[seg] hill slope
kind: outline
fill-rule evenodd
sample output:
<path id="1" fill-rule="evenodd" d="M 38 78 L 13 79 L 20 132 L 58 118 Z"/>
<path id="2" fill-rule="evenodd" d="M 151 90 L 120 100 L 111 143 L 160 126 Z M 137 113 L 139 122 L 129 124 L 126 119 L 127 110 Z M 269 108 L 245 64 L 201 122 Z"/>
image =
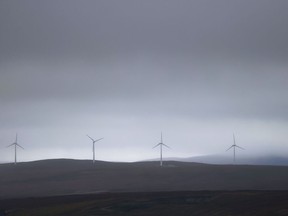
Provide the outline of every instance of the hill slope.
<path id="1" fill-rule="evenodd" d="M 171 161 L 165 162 L 166 166 L 161 168 L 157 162 L 116 163 L 98 161 L 93 165 L 91 161 L 58 159 L 60 160 L 50 160 L 22 163 L 16 165 L 10 164 L 4 164 L 0 165 L 0 170 L 1 176 L 0 183 L 0 199 L 16 197 L 24 197 L 47 196 L 69 194 L 76 194 L 106 192 L 121 192 L 126 191 L 130 192 L 147 191 L 178 191 L 201 190 L 288 190 L 288 167 L 278 166 L 216 165 L 207 165 L 194 163 L 176 162 Z"/>

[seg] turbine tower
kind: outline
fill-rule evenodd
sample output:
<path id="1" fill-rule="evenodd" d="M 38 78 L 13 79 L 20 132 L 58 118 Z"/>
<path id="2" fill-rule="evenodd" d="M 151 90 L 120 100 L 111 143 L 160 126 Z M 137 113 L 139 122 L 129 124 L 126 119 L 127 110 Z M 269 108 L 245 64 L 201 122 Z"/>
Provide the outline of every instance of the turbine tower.
<path id="1" fill-rule="evenodd" d="M 102 138 L 95 140 L 88 135 L 87 136 L 92 140 L 93 144 L 93 150 L 92 148 L 93 154 L 93 165 L 95 162 L 95 143 L 103 139 L 104 138 Z"/>
<path id="2" fill-rule="evenodd" d="M 19 147 L 23 149 L 24 151 L 24 148 L 17 143 L 17 134 L 16 132 L 16 137 L 15 142 L 10 145 L 6 146 L 9 147 L 10 147 L 14 145 L 15 153 L 15 158 L 14 163 L 16 166 L 17 162 L 17 147 Z"/>
<path id="3" fill-rule="evenodd" d="M 238 148 L 244 150 L 245 150 L 245 149 L 237 145 L 236 146 L 235 136 L 233 132 L 233 141 L 234 141 L 233 145 L 226 150 L 227 151 L 231 149 L 232 147 L 233 149 L 233 161 L 235 164 L 236 160 L 236 148 Z"/>
<path id="4" fill-rule="evenodd" d="M 170 147 L 163 143 L 162 135 L 162 131 L 161 133 L 161 142 L 159 143 L 155 146 L 152 148 L 155 148 L 159 146 L 160 146 L 160 167 L 164 166 L 163 165 L 162 154 L 162 146 L 164 146 L 168 148 L 170 148 Z"/>

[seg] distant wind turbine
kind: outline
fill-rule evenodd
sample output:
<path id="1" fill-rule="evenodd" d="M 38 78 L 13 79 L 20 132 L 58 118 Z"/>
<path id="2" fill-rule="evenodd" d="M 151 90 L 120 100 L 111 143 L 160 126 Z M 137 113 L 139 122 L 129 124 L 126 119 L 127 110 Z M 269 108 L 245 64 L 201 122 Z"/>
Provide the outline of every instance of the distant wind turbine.
<path id="1" fill-rule="evenodd" d="M 95 162 L 95 143 L 103 139 L 104 138 L 102 138 L 95 140 L 88 135 L 87 136 L 92 140 L 93 144 L 93 150 L 92 148 L 93 154 L 93 165 Z"/>
<path id="2" fill-rule="evenodd" d="M 14 163 L 16 166 L 17 162 L 17 147 L 19 147 L 23 149 L 25 149 L 17 143 L 17 134 L 16 132 L 16 137 L 15 142 L 10 145 L 6 146 L 9 147 L 10 147 L 14 145 L 15 151 L 15 159 Z"/>
<path id="3" fill-rule="evenodd" d="M 238 148 L 244 150 L 245 150 L 245 149 L 237 145 L 236 146 L 235 136 L 233 132 L 233 141 L 234 141 L 233 145 L 226 150 L 227 151 L 231 149 L 232 147 L 233 149 L 233 160 L 235 164 L 236 158 L 236 148 Z"/>
<path id="4" fill-rule="evenodd" d="M 152 148 L 155 148 L 159 146 L 160 146 L 160 166 L 162 167 L 163 166 L 162 153 L 162 146 L 164 146 L 168 148 L 170 148 L 170 147 L 163 143 L 162 135 L 162 131 L 161 133 L 161 142 L 159 143 L 155 146 Z"/>

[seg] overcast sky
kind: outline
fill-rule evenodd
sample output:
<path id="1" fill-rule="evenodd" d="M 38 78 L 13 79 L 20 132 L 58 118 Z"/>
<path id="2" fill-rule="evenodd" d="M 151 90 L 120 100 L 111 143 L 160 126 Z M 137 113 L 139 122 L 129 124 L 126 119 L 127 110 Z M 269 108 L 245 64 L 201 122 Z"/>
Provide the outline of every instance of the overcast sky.
<path id="1" fill-rule="evenodd" d="M 85 136 L 88 134 L 95 139 L 105 137 L 96 145 L 96 158 L 101 160 L 118 161 L 133 161 L 159 157 L 158 149 L 152 149 L 160 140 L 160 133 L 163 132 L 164 143 L 172 148 L 165 149 L 164 157 L 186 157 L 209 154 L 232 154 L 224 151 L 233 144 L 233 133 L 235 133 L 237 145 L 247 149 L 240 154 L 264 155 L 269 154 L 288 154 L 288 0 L 282 0 L 144 0 L 101 0 L 97 1 L 89 0 L 1 0 L 0 8 L 0 161 L 13 161 L 13 149 L 4 147 L 14 142 L 16 132 L 19 137 L 19 142 L 26 150 L 19 149 L 19 160 L 23 161 L 50 158 L 73 158 L 90 159 L 92 155 L 92 142 Z"/>

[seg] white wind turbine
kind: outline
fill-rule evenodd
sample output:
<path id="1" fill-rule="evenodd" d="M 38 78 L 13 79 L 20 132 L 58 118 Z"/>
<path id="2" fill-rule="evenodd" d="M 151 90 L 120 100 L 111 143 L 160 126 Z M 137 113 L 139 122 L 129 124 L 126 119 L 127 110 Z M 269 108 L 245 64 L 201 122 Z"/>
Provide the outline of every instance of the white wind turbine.
<path id="1" fill-rule="evenodd" d="M 95 143 L 103 139 L 104 138 L 102 138 L 95 140 L 88 135 L 87 136 L 92 140 L 93 144 L 93 150 L 92 148 L 93 154 L 93 165 L 95 162 Z"/>
<path id="2" fill-rule="evenodd" d="M 244 150 L 245 150 L 245 149 L 237 145 L 236 146 L 235 136 L 233 132 L 233 141 L 234 141 L 233 145 L 226 150 L 227 151 L 231 149 L 232 147 L 233 149 L 233 160 L 235 164 L 236 158 L 236 148 L 238 148 Z"/>
<path id="3" fill-rule="evenodd" d="M 170 148 L 170 147 L 163 143 L 162 135 L 162 131 L 161 133 L 161 142 L 159 143 L 155 146 L 152 148 L 155 148 L 159 146 L 160 146 L 160 166 L 162 167 L 163 166 L 162 153 L 162 146 L 164 146 L 168 148 Z"/>
<path id="4" fill-rule="evenodd" d="M 14 163 L 16 166 L 17 162 L 17 147 L 19 147 L 23 149 L 24 151 L 24 148 L 17 143 L 17 134 L 16 132 L 16 137 L 15 142 L 10 145 L 6 146 L 9 147 L 10 147 L 14 145 L 15 151 L 15 159 Z"/>

